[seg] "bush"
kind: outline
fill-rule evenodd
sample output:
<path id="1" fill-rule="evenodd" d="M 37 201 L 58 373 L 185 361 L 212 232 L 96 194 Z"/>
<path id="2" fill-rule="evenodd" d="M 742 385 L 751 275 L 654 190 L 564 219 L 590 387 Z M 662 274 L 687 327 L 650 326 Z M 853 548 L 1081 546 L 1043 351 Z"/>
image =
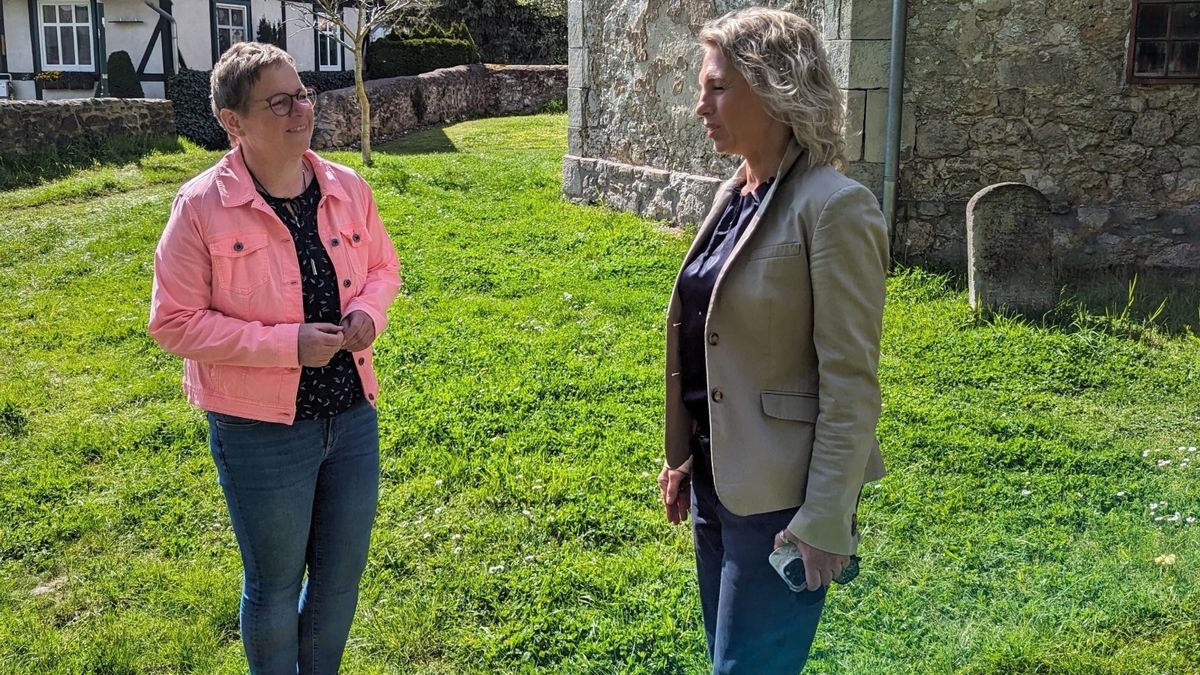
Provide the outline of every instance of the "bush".
<path id="1" fill-rule="evenodd" d="M 315 88 L 318 93 L 338 89 L 354 86 L 354 71 L 346 71 L 342 72 L 336 71 L 330 72 L 306 71 L 300 73 L 301 80 L 307 86 Z"/>
<path id="2" fill-rule="evenodd" d="M 181 70 L 178 74 L 169 77 L 167 83 L 167 97 L 173 104 L 178 134 L 208 149 L 225 149 L 229 147 L 225 131 L 212 114 L 210 100 L 210 71 Z M 316 88 L 319 92 L 354 86 L 354 76 L 353 72 L 322 72 L 306 71 L 299 74 L 304 85 Z"/>
<path id="3" fill-rule="evenodd" d="M 210 100 L 210 71 L 185 70 L 169 77 L 166 84 L 167 98 L 172 102 L 175 114 L 177 130 L 179 134 L 208 149 L 228 149 L 228 140 L 225 132 L 212 114 Z"/>
<path id="4" fill-rule="evenodd" d="M 566 0 L 433 0 L 427 11 L 410 13 L 400 20 L 395 30 L 401 34 L 432 22 L 447 26 L 461 21 L 469 31 L 484 61 L 491 63 L 524 64 L 565 64 L 567 60 L 567 39 Z"/>
<path id="5" fill-rule="evenodd" d="M 145 98 L 144 92 L 129 54 L 125 51 L 115 51 L 110 54 L 107 61 L 107 65 L 109 84 L 109 93 L 112 97 L 125 98 Z"/>
<path id="6" fill-rule="evenodd" d="M 371 79 L 419 74 L 442 68 L 480 62 L 479 53 L 470 41 L 443 37 L 408 39 L 401 39 L 392 36 L 373 42 L 367 50 L 365 65 Z"/>
<path id="7" fill-rule="evenodd" d="M 257 28 L 256 40 L 263 43 L 272 44 L 281 48 L 286 49 L 286 32 L 281 23 L 268 21 L 265 17 L 261 18 Z"/>

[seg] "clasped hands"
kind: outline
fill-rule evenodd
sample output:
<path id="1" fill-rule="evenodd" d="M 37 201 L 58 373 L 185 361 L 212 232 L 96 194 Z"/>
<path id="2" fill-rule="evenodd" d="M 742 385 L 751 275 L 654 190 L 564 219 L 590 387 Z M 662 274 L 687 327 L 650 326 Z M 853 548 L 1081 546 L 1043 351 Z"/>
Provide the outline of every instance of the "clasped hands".
<path id="1" fill-rule="evenodd" d="M 361 351 L 370 345 L 376 336 L 373 320 L 364 311 L 354 310 L 344 317 L 340 324 L 322 323 L 305 323 L 300 325 L 298 336 L 298 358 L 300 365 L 308 367 L 325 367 L 338 351 L 343 350 L 354 352 Z"/>
<path id="2" fill-rule="evenodd" d="M 787 543 L 793 544 L 800 553 L 803 560 L 808 589 L 812 592 L 830 584 L 850 562 L 849 556 L 827 552 L 809 545 L 801 540 L 785 528 L 776 534 L 774 540 L 774 547 L 778 548 Z M 661 497 L 665 508 L 668 521 L 672 524 L 677 524 L 687 519 L 690 510 L 691 484 L 690 472 L 686 470 L 673 469 L 665 464 L 658 477 Z"/>

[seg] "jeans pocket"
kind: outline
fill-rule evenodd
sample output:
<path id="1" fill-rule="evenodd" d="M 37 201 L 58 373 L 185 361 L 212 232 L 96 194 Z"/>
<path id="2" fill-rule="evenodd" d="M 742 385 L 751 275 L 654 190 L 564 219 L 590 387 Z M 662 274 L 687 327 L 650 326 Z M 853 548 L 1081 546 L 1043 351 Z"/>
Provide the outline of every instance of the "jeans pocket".
<path id="1" fill-rule="evenodd" d="M 213 419 L 218 427 L 228 429 L 247 429 L 255 427 L 263 423 L 261 421 L 242 417 L 219 413 L 212 413 Z"/>

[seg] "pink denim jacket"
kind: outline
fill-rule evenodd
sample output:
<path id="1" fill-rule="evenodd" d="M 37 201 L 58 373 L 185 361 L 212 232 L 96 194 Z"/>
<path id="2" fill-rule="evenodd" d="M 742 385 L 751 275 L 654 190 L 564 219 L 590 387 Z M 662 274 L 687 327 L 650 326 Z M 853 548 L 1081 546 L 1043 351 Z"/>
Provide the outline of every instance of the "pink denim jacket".
<path id="1" fill-rule="evenodd" d="M 184 358 L 183 388 L 188 401 L 204 410 L 271 422 L 292 424 L 301 369 L 298 359 L 298 329 L 304 319 L 300 270 L 291 233 L 257 192 L 238 148 L 233 150 L 212 167 L 184 185 L 176 196 L 166 228 L 156 249 L 149 332 L 166 351 Z M 386 328 L 386 311 L 401 287 L 398 258 L 378 214 L 369 184 L 349 168 L 322 159 L 310 150 L 305 156 L 316 175 L 322 194 L 318 209 L 317 226 L 340 283 L 342 315 L 361 309 L 373 320 L 377 335 Z M 366 398 L 374 405 L 379 394 L 370 347 L 354 354 Z"/>

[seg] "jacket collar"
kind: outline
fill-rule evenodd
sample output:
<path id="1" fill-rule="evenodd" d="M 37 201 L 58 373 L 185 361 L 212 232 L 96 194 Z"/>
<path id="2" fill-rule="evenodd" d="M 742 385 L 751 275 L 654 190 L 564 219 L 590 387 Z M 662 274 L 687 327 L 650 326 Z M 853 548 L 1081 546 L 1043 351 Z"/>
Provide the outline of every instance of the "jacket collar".
<path id="1" fill-rule="evenodd" d="M 258 195 L 256 187 L 244 160 L 241 147 L 237 146 L 225 155 L 216 166 L 216 182 L 223 206 L 228 207 L 239 206 L 255 200 Z M 321 189 L 321 195 L 344 200 L 349 200 L 347 193 L 332 166 L 310 149 L 305 152 L 304 157 L 308 162 Z"/>
<path id="2" fill-rule="evenodd" d="M 747 163 L 743 161 L 732 178 L 722 185 L 714 202 L 714 206 L 701 226 L 685 260 L 684 266 L 690 262 L 708 240 L 711 230 L 715 228 L 729 201 L 737 190 L 746 182 Z M 776 172 L 774 181 L 761 202 L 754 217 L 748 226 L 746 231 L 730 255 L 730 260 L 736 257 L 745 242 L 749 239 L 780 185 L 805 154 L 803 147 L 792 137 Z"/>

